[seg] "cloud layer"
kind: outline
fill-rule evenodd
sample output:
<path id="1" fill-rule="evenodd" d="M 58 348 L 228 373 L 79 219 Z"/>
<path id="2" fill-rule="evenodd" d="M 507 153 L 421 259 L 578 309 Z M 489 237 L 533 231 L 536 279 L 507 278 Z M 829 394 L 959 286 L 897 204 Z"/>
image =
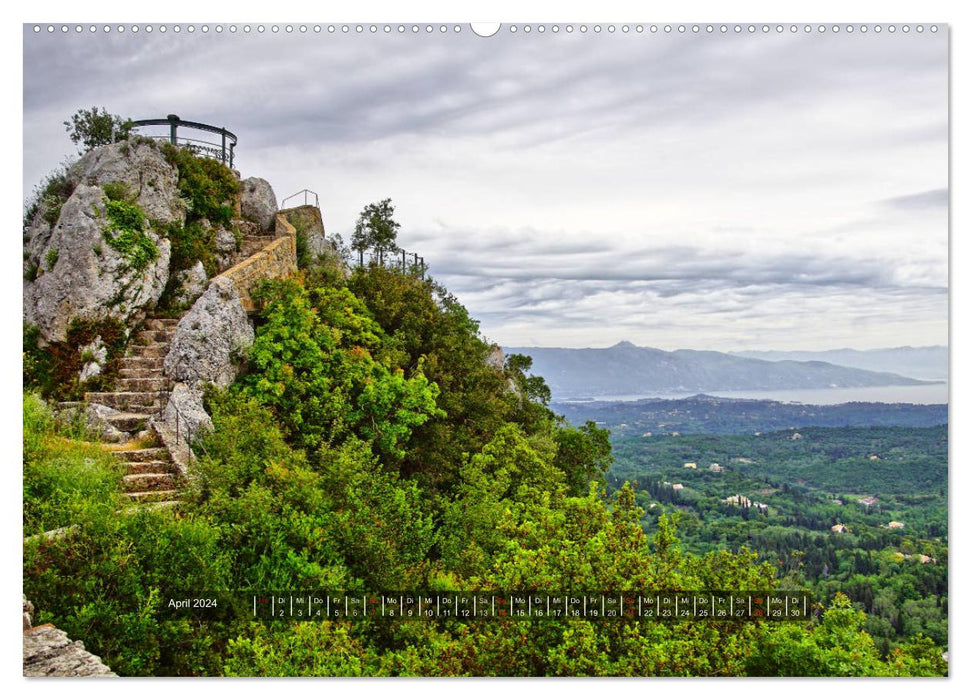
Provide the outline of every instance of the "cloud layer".
<path id="1" fill-rule="evenodd" d="M 24 178 L 26 191 L 71 150 L 60 123 L 78 107 L 96 105 L 140 119 L 176 112 L 183 118 L 225 125 L 239 135 L 239 168 L 272 181 L 280 198 L 306 186 L 320 193 L 328 231 L 349 232 L 362 205 L 389 196 L 397 206 L 401 244 L 424 254 L 433 271 L 482 322 L 483 332 L 504 345 L 606 346 L 623 339 L 658 347 L 811 349 L 947 343 L 947 35 L 829 35 L 683 36 L 504 33 L 487 40 L 463 34 L 375 35 L 36 35 L 24 29 Z"/>

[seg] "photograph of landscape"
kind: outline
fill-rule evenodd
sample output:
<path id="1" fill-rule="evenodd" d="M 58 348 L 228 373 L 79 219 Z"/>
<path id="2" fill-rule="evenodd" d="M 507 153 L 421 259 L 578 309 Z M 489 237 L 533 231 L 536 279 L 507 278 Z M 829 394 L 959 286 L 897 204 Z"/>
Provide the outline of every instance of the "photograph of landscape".
<path id="1" fill-rule="evenodd" d="M 27 24 L 23 24 L 23 675 L 33 677 L 947 677 L 949 645 L 949 26 L 943 23 L 801 24 L 530 23 L 526 24 Z"/>

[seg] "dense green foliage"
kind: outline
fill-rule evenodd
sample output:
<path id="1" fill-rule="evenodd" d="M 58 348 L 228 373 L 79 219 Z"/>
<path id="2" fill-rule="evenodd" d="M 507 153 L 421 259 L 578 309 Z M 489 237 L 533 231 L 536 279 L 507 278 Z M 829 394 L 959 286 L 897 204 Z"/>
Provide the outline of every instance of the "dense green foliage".
<path id="1" fill-rule="evenodd" d="M 794 585 L 811 588 L 821 600 L 828 601 L 841 591 L 868 614 L 865 625 L 883 652 L 902 639 L 922 632 L 939 644 L 947 645 L 947 428 L 807 428 L 763 435 L 724 435 L 615 438 L 615 465 L 610 477 L 618 485 L 630 479 L 638 482 L 638 501 L 646 510 L 646 528 L 665 513 L 679 513 L 680 532 L 688 550 L 701 553 L 715 549 L 754 548 Z M 736 494 L 768 508 L 745 508 L 724 501 Z M 710 464 L 718 464 L 724 471 L 711 471 Z M 697 469 L 684 468 L 687 463 L 697 464 Z M 847 532 L 833 532 L 842 524 Z"/>
<path id="2" fill-rule="evenodd" d="M 159 257 L 158 247 L 145 230 L 147 221 L 144 211 L 137 204 L 121 200 L 113 200 L 106 197 L 105 202 L 106 223 L 103 229 L 103 236 L 108 245 L 119 252 L 125 259 L 129 267 L 136 271 L 142 271 Z"/>
<path id="3" fill-rule="evenodd" d="M 110 113 L 104 108 L 93 107 L 89 110 L 80 109 L 72 115 L 69 121 L 65 121 L 64 125 L 73 143 L 79 146 L 79 153 L 83 154 L 93 148 L 125 140 L 134 126 L 131 120 Z"/>
<path id="4" fill-rule="evenodd" d="M 593 424 L 571 427 L 549 411 L 546 383 L 528 375 L 528 358 L 502 356 L 454 298 L 434 282 L 376 266 L 356 270 L 349 279 L 310 267 L 297 278 L 262 286 L 254 345 L 246 351 L 245 370 L 229 389 L 208 391 L 205 401 L 215 427 L 195 445 L 197 461 L 178 513 L 81 508 L 69 537 L 27 545 L 24 564 L 25 590 L 43 621 L 55 622 L 123 675 L 542 675 L 939 675 L 945 672 L 937 645 L 918 638 L 882 651 L 864 629 L 866 617 L 838 599 L 820 619 L 801 623 L 598 621 L 567 618 L 403 621 L 384 619 L 293 623 L 248 621 L 243 615 L 208 621 L 166 616 L 165 599 L 189 591 L 365 590 L 610 592 L 660 590 L 760 590 L 776 586 L 778 571 L 751 550 L 691 552 L 678 539 L 673 518 L 645 518 L 638 491 L 627 485 L 605 492 L 611 456 L 608 434 Z M 41 512 L 49 497 L 38 490 L 32 512 Z"/>
<path id="5" fill-rule="evenodd" d="M 201 260 L 208 275 L 216 274 L 218 266 L 215 257 L 215 237 L 218 227 L 232 229 L 233 201 L 239 192 L 239 181 L 228 167 L 217 160 L 194 154 L 191 149 L 180 148 L 166 142 L 161 147 L 166 160 L 178 169 L 178 189 L 186 208 L 184 226 L 172 225 L 166 230 L 172 246 L 171 268 L 173 272 L 189 268 Z"/>
<path id="6" fill-rule="evenodd" d="M 105 506 L 113 509 L 118 507 L 117 487 L 121 474 L 120 465 L 98 445 L 87 441 L 83 427 L 75 424 L 59 424 L 48 407 L 36 394 L 26 394 L 23 402 L 24 446 L 24 499 L 23 526 L 25 536 L 72 525 L 87 511 Z"/>
<path id="7" fill-rule="evenodd" d="M 390 199 L 386 199 L 379 202 L 367 205 L 360 214 L 356 223 L 351 242 L 352 249 L 360 252 L 372 250 L 380 256 L 396 249 L 396 242 L 397 234 L 400 224 L 393 219 L 394 209 Z"/>
<path id="8" fill-rule="evenodd" d="M 76 185 L 68 175 L 66 167 L 62 166 L 47 175 L 42 183 L 36 187 L 25 206 L 23 220 L 23 230 L 25 235 L 38 213 L 42 213 L 43 219 L 49 226 L 54 226 L 59 219 L 61 208 L 74 191 Z"/>

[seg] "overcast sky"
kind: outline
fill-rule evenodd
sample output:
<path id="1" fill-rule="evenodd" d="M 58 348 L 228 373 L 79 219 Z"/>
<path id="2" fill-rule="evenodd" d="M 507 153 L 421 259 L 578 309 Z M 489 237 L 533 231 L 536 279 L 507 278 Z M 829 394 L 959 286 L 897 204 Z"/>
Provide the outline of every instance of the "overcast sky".
<path id="1" fill-rule="evenodd" d="M 24 33 L 24 192 L 75 150 L 61 124 L 75 109 L 96 105 L 138 120 L 175 113 L 186 119 L 226 126 L 239 136 L 238 167 L 244 176 L 265 177 L 280 199 L 305 187 L 319 192 L 327 231 L 348 235 L 362 206 L 389 196 L 396 206 L 400 245 L 424 255 L 433 275 L 460 298 L 489 339 L 507 346 L 603 347 L 622 340 L 665 349 L 814 349 L 943 344 L 947 343 L 948 29 L 936 33 L 788 33 L 693 34 L 636 32 L 539 33 L 534 24 L 531 33 L 502 31 L 488 40 L 463 32 L 375 33 L 278 33 L 81 33 Z"/>

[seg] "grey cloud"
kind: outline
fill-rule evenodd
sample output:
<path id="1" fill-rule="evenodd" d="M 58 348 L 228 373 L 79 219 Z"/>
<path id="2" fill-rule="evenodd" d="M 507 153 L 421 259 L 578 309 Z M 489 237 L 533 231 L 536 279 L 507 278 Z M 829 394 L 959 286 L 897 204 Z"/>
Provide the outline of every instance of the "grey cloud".
<path id="1" fill-rule="evenodd" d="M 253 174 L 270 177 L 281 196 L 306 185 L 322 193 L 328 230 L 350 231 L 355 209 L 379 195 L 409 202 L 423 221 L 403 220 L 402 245 L 424 254 L 433 271 L 493 333 L 563 338 L 574 332 L 597 338 L 611 333 L 680 335 L 713 344 L 737 331 L 774 333 L 789 343 L 812 338 L 812 327 L 861 328 L 882 318 L 888 329 L 918 328 L 923 315 L 946 327 L 946 233 L 939 216 L 949 196 L 936 179 L 908 177 L 911 163 L 947 163 L 947 36 L 774 35 L 738 36 L 586 35 L 414 36 L 173 34 L 36 36 L 24 28 L 24 167 L 26 190 L 72 149 L 60 122 L 77 108 L 97 105 L 138 118 L 177 113 L 187 119 L 227 125 L 240 136 L 239 160 Z M 871 183 L 887 172 L 887 193 L 912 193 L 877 201 Z M 830 211 L 834 177 L 853 205 Z M 743 198 L 744 207 L 724 212 L 728 197 Z M 787 242 L 761 249 L 755 240 Z M 841 236 L 854 242 L 853 250 L 838 245 Z"/>
<path id="2" fill-rule="evenodd" d="M 891 208 L 907 210 L 946 209 L 949 203 L 949 190 L 946 188 L 942 188 L 884 199 L 880 203 Z"/>

